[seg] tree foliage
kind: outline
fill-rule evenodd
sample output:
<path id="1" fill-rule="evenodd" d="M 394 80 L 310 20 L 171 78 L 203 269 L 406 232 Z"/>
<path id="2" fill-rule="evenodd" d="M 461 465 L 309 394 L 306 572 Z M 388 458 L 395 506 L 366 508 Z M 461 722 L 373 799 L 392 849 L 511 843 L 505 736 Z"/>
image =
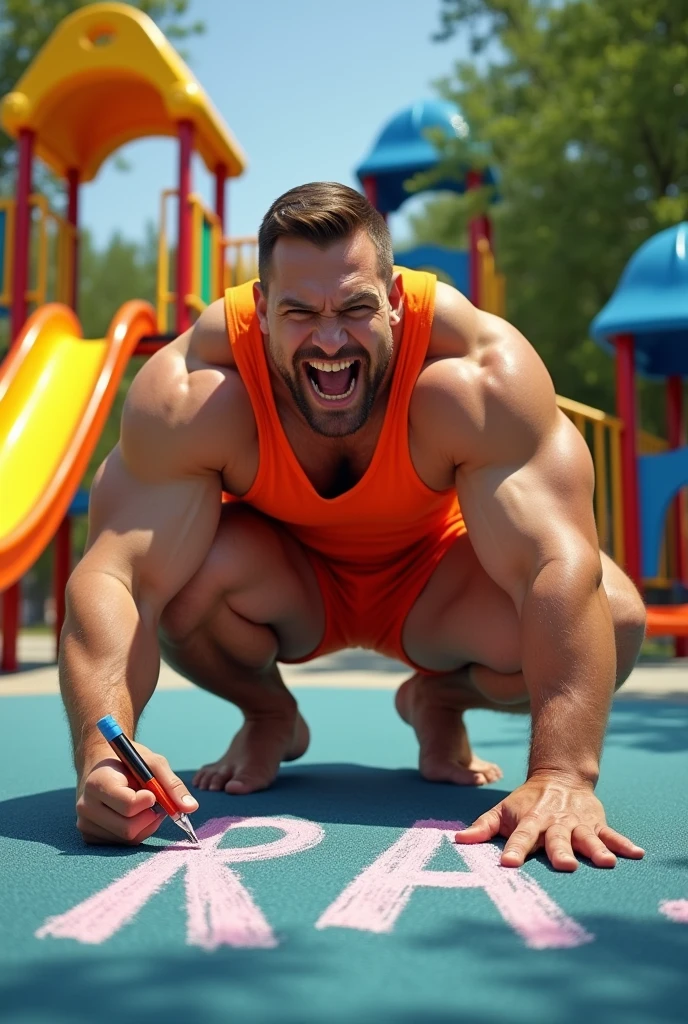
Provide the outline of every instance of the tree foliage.
<path id="1" fill-rule="evenodd" d="M 0 97 L 9 93 L 59 23 L 68 15 L 76 10 L 89 5 L 94 0 L 0 0 Z M 131 6 L 137 7 L 156 21 L 171 40 L 178 41 L 203 31 L 203 25 L 199 22 L 184 24 L 183 20 L 188 11 L 189 0 L 128 0 Z M 0 190 L 11 192 L 14 186 L 15 148 L 13 140 L 0 130 Z"/>
<path id="2" fill-rule="evenodd" d="M 682 0 L 468 0 L 443 0 L 438 39 L 450 40 L 458 33 L 469 39 L 474 59 L 457 62 L 451 75 L 437 84 L 442 94 L 459 104 L 475 138 L 482 142 L 499 174 L 499 204 L 492 207 L 499 267 L 507 275 L 508 315 L 541 352 L 560 392 L 607 409 L 613 408 L 612 363 L 586 336 L 589 323 L 609 297 L 627 260 L 646 238 L 688 216 L 688 5 Z M 414 222 L 416 237 L 449 243 L 463 240 L 469 215 L 490 205 L 488 189 L 479 194 L 433 200 Z M 469 159 L 467 142 L 458 138 L 445 146 L 440 176 L 462 173 Z M 659 408 L 651 387 L 644 387 L 650 398 L 645 410 L 648 422 L 658 426 Z"/>

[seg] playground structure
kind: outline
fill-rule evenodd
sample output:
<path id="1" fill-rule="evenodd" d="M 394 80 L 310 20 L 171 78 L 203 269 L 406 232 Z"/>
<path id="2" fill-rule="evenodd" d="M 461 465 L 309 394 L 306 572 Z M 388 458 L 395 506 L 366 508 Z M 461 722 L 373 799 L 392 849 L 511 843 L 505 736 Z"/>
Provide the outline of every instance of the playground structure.
<path id="1" fill-rule="evenodd" d="M 0 308 L 9 314 L 11 348 L 0 370 L 0 475 L 3 499 L 0 508 L 0 589 L 2 593 L 2 670 L 15 671 L 21 578 L 55 536 L 56 635 L 64 619 L 64 592 L 72 561 L 70 517 L 86 511 L 86 496 L 78 490 L 130 356 L 148 356 L 189 326 L 198 312 L 230 286 L 256 275 L 256 241 L 225 237 L 227 179 L 241 175 L 247 163 L 240 147 L 211 104 L 197 81 L 154 22 L 140 11 L 120 3 L 103 3 L 85 6 L 62 21 L 2 105 L 2 127 L 18 142 L 17 196 L 0 201 Z M 116 315 L 104 340 L 83 340 L 75 312 L 78 298 L 78 187 L 94 178 L 105 159 L 126 142 L 149 136 L 175 136 L 179 142 L 178 187 L 164 191 L 159 253 L 157 310 L 142 302 L 128 302 Z M 67 187 L 66 217 L 52 210 L 46 198 L 32 190 L 33 159 L 40 158 Z M 211 211 L 191 189 L 191 158 L 196 150 L 215 179 L 215 205 Z M 175 232 L 170 231 L 170 203 L 175 202 Z"/>
<path id="2" fill-rule="evenodd" d="M 659 594 L 666 603 L 648 605 L 648 635 L 676 637 L 676 655 L 688 655 L 688 603 L 670 603 L 688 599 L 688 506 L 679 491 L 688 481 L 688 449 L 685 445 L 682 376 L 688 376 L 688 223 L 666 230 L 645 243 L 631 259 L 611 300 L 594 321 L 591 334 L 616 357 L 617 417 L 559 396 L 558 403 L 588 442 L 596 468 L 595 513 L 600 544 L 647 594 Z M 460 109 L 448 101 L 428 100 L 399 112 L 387 123 L 356 172 L 368 198 L 384 216 L 395 211 L 411 196 L 408 185 L 413 176 L 437 167 L 439 155 L 428 134 L 437 132 L 447 140 L 459 135 L 484 165 L 483 153 Z M 480 309 L 504 316 L 505 281 L 495 270 L 492 223 L 484 213 L 469 220 L 467 250 L 425 245 L 397 255 L 397 262 L 415 269 L 439 270 Z M 634 351 L 642 373 L 667 378 L 667 441 L 638 430 L 635 402 Z M 463 175 L 437 180 L 430 190 L 457 192 L 498 185 L 496 172 L 488 166 L 479 171 L 467 166 Z"/>
<path id="3" fill-rule="evenodd" d="M 669 547 L 671 563 L 670 587 L 679 602 L 648 608 L 649 632 L 676 635 L 676 654 L 688 656 L 688 509 L 682 489 L 688 484 L 688 459 L 683 402 L 683 380 L 688 374 L 688 223 L 681 223 L 658 233 L 643 244 L 629 261 L 611 298 L 591 324 L 591 335 L 615 356 L 618 415 L 624 425 L 620 435 L 623 487 L 623 501 L 626 569 L 637 585 L 660 578 L 660 562 Z M 647 442 L 638 455 L 638 442 L 635 377 L 636 369 L 646 376 L 666 378 L 667 443 L 648 448 Z M 662 551 L 667 514 L 668 528 Z"/>
<path id="4" fill-rule="evenodd" d="M 256 276 L 256 239 L 226 236 L 226 185 L 246 167 L 242 151 L 184 63 L 149 17 L 121 3 L 99 3 L 81 9 L 63 21 L 2 105 L 2 126 L 18 143 L 18 180 L 15 200 L 0 200 L 0 306 L 10 314 L 11 348 L 0 370 L 0 589 L 2 601 L 2 670 L 16 671 L 21 578 L 55 537 L 56 637 L 64 619 L 64 592 L 72 561 L 70 520 L 87 511 L 87 495 L 79 487 L 130 356 L 149 356 L 193 323 L 194 316 L 228 287 Z M 682 415 L 680 373 L 687 374 L 685 341 L 681 365 L 668 369 L 669 442 L 636 431 L 632 386 L 633 345 L 618 339 L 644 335 L 642 325 L 602 325 L 596 336 L 613 338 L 617 355 L 619 409 L 616 417 L 559 396 L 558 403 L 590 444 L 596 471 L 595 512 L 600 543 L 638 582 L 671 596 L 686 576 L 686 511 L 675 501 L 659 557 L 645 555 L 641 568 L 639 551 L 658 552 L 666 504 L 686 475 L 682 450 L 667 452 L 668 462 L 654 455 L 680 444 Z M 153 135 L 174 136 L 179 142 L 178 187 L 162 191 L 159 235 L 157 309 L 139 301 L 128 302 L 115 316 L 105 339 L 83 341 L 75 312 L 78 298 L 78 185 L 93 179 L 104 160 L 126 141 Z M 458 108 L 440 100 L 416 104 L 389 121 L 358 173 L 366 195 L 386 217 L 408 199 L 407 182 L 415 173 L 435 167 L 440 155 L 426 136 L 428 128 L 462 136 L 470 131 Z M 438 270 L 485 311 L 504 315 L 504 280 L 495 270 L 491 218 L 480 214 L 469 223 L 467 251 L 427 246 L 397 254 L 397 262 L 413 268 Z M 52 211 L 46 199 L 32 191 L 32 160 L 41 158 L 67 185 L 66 217 Z M 686 654 L 688 608 L 664 606 L 649 609 L 650 634 L 677 636 L 677 654 Z M 215 180 L 215 208 L 209 209 L 191 189 L 191 155 L 196 148 Z M 495 185 L 494 171 L 468 169 L 460 180 L 438 182 L 433 189 L 462 191 Z M 669 478 L 661 466 L 671 466 L 673 474 L 659 503 L 647 504 L 655 490 L 653 473 Z M 680 328 L 664 322 L 669 350 L 688 320 L 686 308 Z M 639 531 L 641 522 L 657 522 L 646 536 Z M 637 474 L 648 484 L 638 496 Z"/>
<path id="5" fill-rule="evenodd" d="M 456 136 L 468 139 L 471 131 L 457 106 L 447 101 L 433 99 L 418 102 L 395 115 L 383 128 L 371 150 L 356 171 L 366 196 L 384 217 L 398 210 L 409 197 L 408 184 L 414 175 L 434 169 L 438 165 L 439 153 L 428 135 L 434 133 L 448 140 Z M 464 250 L 437 245 L 425 245 L 405 250 L 397 255 L 397 262 L 412 269 L 424 269 L 438 272 L 480 308 L 499 315 L 504 315 L 504 279 L 495 270 L 491 219 L 485 214 L 471 218 L 468 229 L 468 248 Z M 456 178 L 438 180 L 423 191 L 450 191 L 461 194 L 467 191 L 496 185 L 496 173 L 487 166 L 484 170 L 467 168 L 465 174 Z M 480 147 L 469 139 L 469 149 L 478 155 Z"/>

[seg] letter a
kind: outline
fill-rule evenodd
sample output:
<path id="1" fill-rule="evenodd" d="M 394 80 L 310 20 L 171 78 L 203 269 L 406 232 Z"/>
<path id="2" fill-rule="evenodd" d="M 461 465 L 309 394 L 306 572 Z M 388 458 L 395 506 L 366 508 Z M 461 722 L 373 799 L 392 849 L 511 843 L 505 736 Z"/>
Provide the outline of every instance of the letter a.
<path id="1" fill-rule="evenodd" d="M 92 896 L 62 915 L 49 918 L 36 932 L 36 937 L 71 938 L 83 943 L 98 944 L 108 939 L 133 918 L 146 902 L 180 870 L 186 870 L 187 922 L 187 942 L 211 950 L 221 945 L 271 948 L 278 943 L 267 921 L 236 873 L 224 865 L 282 857 L 314 847 L 322 840 L 324 833 L 318 825 L 304 820 L 262 817 L 252 818 L 224 817 L 210 820 L 198 830 L 201 848 L 175 846 L 164 848 L 100 892 Z M 265 827 L 280 829 L 285 834 L 275 841 L 250 847 L 218 848 L 222 837 L 231 829 Z"/>
<path id="2" fill-rule="evenodd" d="M 591 941 L 595 938 L 564 913 L 534 880 L 519 870 L 500 866 L 498 849 L 493 845 L 457 845 L 454 841 L 455 832 L 466 827 L 460 822 L 419 821 L 353 881 L 317 921 L 316 928 L 340 927 L 379 933 L 390 933 L 416 887 L 467 888 L 483 888 L 505 920 L 524 940 L 529 947 L 538 949 L 574 947 Z M 467 871 L 431 871 L 424 868 L 446 839 L 471 870 Z"/>

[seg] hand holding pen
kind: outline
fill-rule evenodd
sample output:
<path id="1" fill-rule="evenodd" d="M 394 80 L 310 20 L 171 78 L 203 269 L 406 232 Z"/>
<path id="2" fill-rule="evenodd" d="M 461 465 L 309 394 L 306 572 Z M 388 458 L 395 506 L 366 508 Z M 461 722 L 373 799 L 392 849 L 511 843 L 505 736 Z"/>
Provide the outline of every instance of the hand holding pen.
<path id="1" fill-rule="evenodd" d="M 92 743 L 87 760 L 81 769 L 77 795 L 77 827 L 88 844 L 116 844 L 136 845 L 156 832 L 168 811 L 161 806 L 151 788 L 143 788 L 130 767 L 126 766 L 117 749 L 110 743 L 118 757 L 108 757 L 106 744 L 101 740 L 100 745 Z M 171 804 L 169 809 L 180 816 L 197 810 L 198 804 L 181 779 L 174 774 L 165 758 L 140 744 L 130 745 L 143 761 L 144 765 L 162 787 Z"/>

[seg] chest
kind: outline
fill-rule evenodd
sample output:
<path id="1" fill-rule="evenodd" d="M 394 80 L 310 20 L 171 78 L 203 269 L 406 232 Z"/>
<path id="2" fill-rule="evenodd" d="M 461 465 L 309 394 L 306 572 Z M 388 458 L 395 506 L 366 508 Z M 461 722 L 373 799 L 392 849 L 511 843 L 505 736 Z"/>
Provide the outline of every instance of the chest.
<path id="1" fill-rule="evenodd" d="M 359 439 L 355 444 L 342 444 L 332 445 L 322 444 L 318 438 L 289 437 L 289 432 L 285 431 L 295 458 L 317 494 L 326 499 L 335 498 L 353 489 L 363 478 L 369 470 L 379 439 L 379 430 L 376 437 Z"/>

